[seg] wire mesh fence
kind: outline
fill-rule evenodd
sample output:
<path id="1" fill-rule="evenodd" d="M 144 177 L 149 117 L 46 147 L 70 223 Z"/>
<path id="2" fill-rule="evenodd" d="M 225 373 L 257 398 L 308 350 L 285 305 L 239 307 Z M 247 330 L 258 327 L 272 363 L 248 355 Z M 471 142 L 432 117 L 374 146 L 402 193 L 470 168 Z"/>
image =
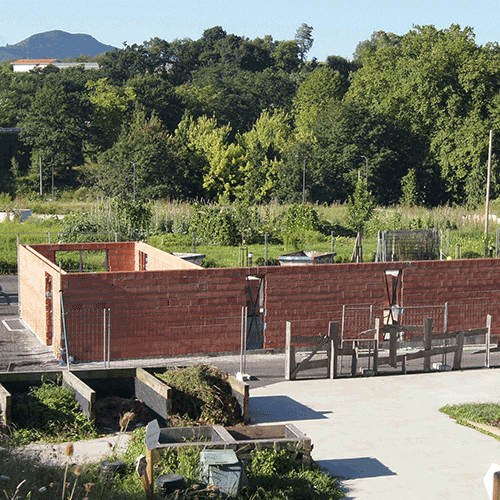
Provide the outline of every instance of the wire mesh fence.
<path id="1" fill-rule="evenodd" d="M 377 253 L 381 262 L 398 261 L 435 260 L 440 259 L 440 247 L 441 243 L 440 232 L 435 228 L 430 230 L 385 230 L 379 236 L 379 241 L 378 245 L 379 249 Z"/>

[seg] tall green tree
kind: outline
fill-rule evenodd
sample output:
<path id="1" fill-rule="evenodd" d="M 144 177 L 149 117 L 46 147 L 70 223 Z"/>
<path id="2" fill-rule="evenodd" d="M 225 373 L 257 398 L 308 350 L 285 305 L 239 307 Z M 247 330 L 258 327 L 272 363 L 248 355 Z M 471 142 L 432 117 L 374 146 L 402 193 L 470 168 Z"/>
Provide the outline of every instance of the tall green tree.
<path id="1" fill-rule="evenodd" d="M 427 152 L 417 177 L 423 179 L 428 201 L 433 203 L 446 202 L 464 203 L 477 191 L 467 187 L 470 177 L 479 178 L 480 170 L 484 168 L 486 150 L 484 140 L 487 136 L 486 130 L 494 124 L 494 98 L 500 90 L 499 51 L 495 46 L 477 47 L 472 29 L 452 25 L 449 29 L 439 30 L 432 26 L 417 27 L 405 35 L 396 43 L 383 43 L 362 53 L 363 67 L 353 75 L 346 100 L 363 106 L 383 114 L 404 130 L 410 130 Z M 429 176 L 430 172 L 438 175 L 438 181 Z"/>
<path id="2" fill-rule="evenodd" d="M 314 40 L 312 36 L 313 27 L 306 24 L 307 23 L 302 23 L 299 27 L 296 32 L 295 39 L 297 43 L 299 49 L 299 53 L 301 62 L 304 62 L 307 54 L 312 47 Z"/>
<path id="3" fill-rule="evenodd" d="M 286 152 L 292 141 L 292 129 L 290 116 L 282 110 L 276 110 L 272 112 L 265 110 L 250 131 L 237 137 L 237 142 L 244 150 L 244 162 L 242 166 L 242 191 L 240 195 L 243 199 L 253 202 L 268 201 L 276 196 L 278 188 L 285 173 L 286 165 Z"/>
<path id="4" fill-rule="evenodd" d="M 161 198 L 183 198 L 179 188 L 179 180 L 182 175 L 178 170 L 179 166 L 175 152 L 174 139 L 168 134 L 160 120 L 155 115 L 148 118 L 144 110 L 138 108 L 134 112 L 131 122 L 123 128 L 116 142 L 108 149 L 100 155 L 97 162 L 87 167 L 90 179 L 106 196 L 139 201 Z"/>
<path id="5" fill-rule="evenodd" d="M 22 111 L 19 124 L 22 130 L 20 137 L 24 143 L 39 151 L 44 168 L 53 168 L 58 176 L 70 172 L 73 167 L 84 163 L 84 144 L 88 137 L 91 112 L 91 105 L 82 87 L 73 85 L 69 82 L 53 85 L 48 82 L 38 89 L 30 107 Z"/>

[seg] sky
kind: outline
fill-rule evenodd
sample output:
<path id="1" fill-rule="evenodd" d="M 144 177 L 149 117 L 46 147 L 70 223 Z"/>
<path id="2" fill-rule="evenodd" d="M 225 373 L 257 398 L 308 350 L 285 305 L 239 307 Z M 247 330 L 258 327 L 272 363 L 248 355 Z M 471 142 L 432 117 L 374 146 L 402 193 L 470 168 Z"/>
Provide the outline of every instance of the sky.
<path id="1" fill-rule="evenodd" d="M 220 25 L 226 32 L 252 39 L 270 34 L 274 40 L 293 40 L 297 29 L 303 22 L 312 27 L 313 45 L 306 58 L 325 61 L 328 55 L 336 55 L 351 59 L 359 42 L 369 39 L 373 32 L 381 30 L 404 36 L 415 25 L 433 25 L 439 29 L 447 29 L 453 24 L 473 28 L 478 46 L 500 40 L 500 0 L 482 0 L 476 3 L 469 0 L 298 0 L 175 0 L 152 1 L 60 0 L 0 0 L 0 46 L 16 44 L 34 34 L 55 30 L 91 35 L 102 43 L 122 48 L 124 42 L 130 45 L 142 43 L 156 37 L 169 41 L 186 38 L 199 39 L 205 29 Z"/>

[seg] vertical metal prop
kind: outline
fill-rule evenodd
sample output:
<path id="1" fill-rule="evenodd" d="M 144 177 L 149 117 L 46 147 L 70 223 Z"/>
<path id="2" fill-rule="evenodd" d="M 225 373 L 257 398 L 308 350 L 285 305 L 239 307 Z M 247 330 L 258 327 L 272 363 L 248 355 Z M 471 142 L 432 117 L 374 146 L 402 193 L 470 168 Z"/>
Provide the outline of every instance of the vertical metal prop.
<path id="1" fill-rule="evenodd" d="M 111 334 L 111 330 L 110 309 L 108 308 L 107 318 L 108 320 L 108 344 L 108 368 L 111 368 L 110 363 L 110 352 Z"/>
<path id="2" fill-rule="evenodd" d="M 110 309 L 108 308 L 103 309 L 103 360 L 104 368 L 110 368 L 110 344 L 111 340 L 110 335 L 111 326 L 110 321 Z"/>
<path id="3" fill-rule="evenodd" d="M 246 349 L 247 327 L 247 307 L 242 307 L 241 326 L 241 340 L 240 363 L 240 373 L 245 375 L 246 371 Z"/>
<path id="4" fill-rule="evenodd" d="M 487 329 L 486 338 L 486 353 L 485 366 L 486 368 L 490 368 L 490 356 L 491 334 L 491 315 L 487 315 L 486 325 Z"/>
<path id="5" fill-rule="evenodd" d="M 265 248 L 264 261 L 264 265 L 267 266 L 268 264 L 268 232 L 265 232 Z"/>
<path id="6" fill-rule="evenodd" d="M 70 370 L 70 366 L 69 351 L 67 335 L 65 317 L 65 313 L 63 299 L 63 292 L 61 289 L 60 292 L 61 315 L 61 316 L 63 331 L 63 335 L 64 339 L 66 356 L 67 364 L 67 369 Z"/>
<path id="7" fill-rule="evenodd" d="M 107 321 L 106 314 L 107 310 L 103 308 L 103 360 L 104 368 L 106 368 L 106 363 L 107 343 Z"/>
<path id="8" fill-rule="evenodd" d="M 444 317 L 443 334 L 447 334 L 448 332 L 448 302 L 446 302 L 444 308 Z M 442 361 L 443 365 L 447 365 L 447 354 L 445 351 L 443 354 Z M 449 339 L 445 339 L 444 342 L 444 346 L 448 346 L 449 344 Z"/>

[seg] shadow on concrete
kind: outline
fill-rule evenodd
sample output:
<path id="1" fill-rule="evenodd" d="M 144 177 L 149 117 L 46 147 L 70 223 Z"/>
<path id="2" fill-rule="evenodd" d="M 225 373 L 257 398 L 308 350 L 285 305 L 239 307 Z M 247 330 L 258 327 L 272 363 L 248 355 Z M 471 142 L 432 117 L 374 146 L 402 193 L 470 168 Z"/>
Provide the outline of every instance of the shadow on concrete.
<path id="1" fill-rule="evenodd" d="M 287 396 L 281 395 L 276 396 L 252 396 L 250 399 L 250 411 L 252 422 L 267 422 L 298 421 L 325 419 L 327 414 L 333 413 L 332 411 L 320 412 L 314 410 L 294 400 Z"/>
<path id="2" fill-rule="evenodd" d="M 333 475 L 335 475 L 347 480 L 352 479 L 358 479 L 379 477 L 386 476 L 394 476 L 396 474 L 374 457 L 360 457 L 358 458 L 352 458 L 333 460 L 321 460 L 316 463 Z"/>

